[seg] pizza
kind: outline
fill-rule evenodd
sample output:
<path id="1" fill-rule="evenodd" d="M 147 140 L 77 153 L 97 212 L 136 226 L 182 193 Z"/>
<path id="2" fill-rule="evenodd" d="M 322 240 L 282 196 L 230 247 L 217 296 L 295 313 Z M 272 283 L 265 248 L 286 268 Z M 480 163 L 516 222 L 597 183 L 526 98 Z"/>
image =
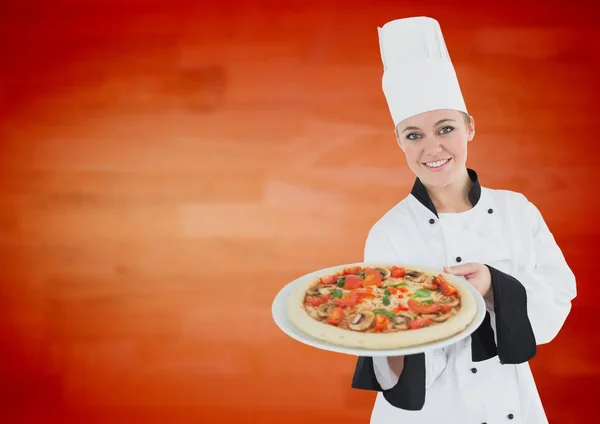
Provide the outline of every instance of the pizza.
<path id="1" fill-rule="evenodd" d="M 325 342 L 342 346 L 372 349 L 392 349 L 420 345 L 451 337 L 465 329 L 474 320 L 477 310 L 476 302 L 464 279 L 425 268 L 395 264 L 368 264 L 362 263 L 327 269 L 316 276 L 301 281 L 290 294 L 288 309 L 288 317 L 292 324 L 306 334 Z"/>

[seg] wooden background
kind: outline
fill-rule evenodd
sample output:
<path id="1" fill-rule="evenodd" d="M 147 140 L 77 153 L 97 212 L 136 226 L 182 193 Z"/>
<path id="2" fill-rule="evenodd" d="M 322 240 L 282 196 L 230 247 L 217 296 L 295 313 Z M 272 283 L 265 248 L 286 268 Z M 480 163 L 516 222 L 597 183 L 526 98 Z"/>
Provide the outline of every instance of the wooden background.
<path id="1" fill-rule="evenodd" d="M 367 423 L 375 395 L 349 388 L 355 359 L 309 348 L 286 337 L 271 321 L 271 301 L 280 288 L 293 278 L 322 267 L 361 260 L 366 233 L 375 220 L 407 194 L 414 180 L 395 141 L 381 88 L 381 72 L 376 27 L 394 18 L 430 14 L 440 21 L 478 132 L 467 163 L 478 171 L 484 186 L 522 191 L 540 208 L 578 278 L 579 295 L 564 330 L 554 342 L 541 348 L 532 365 L 551 423 L 600 422 L 597 317 L 597 173 L 600 53 L 600 5 L 592 0 L 502 3 L 355 1 L 247 1 L 197 2 L 145 0 L 3 0 L 0 12 L 0 421 L 7 423 L 241 423 L 253 418 L 262 423 Z"/>

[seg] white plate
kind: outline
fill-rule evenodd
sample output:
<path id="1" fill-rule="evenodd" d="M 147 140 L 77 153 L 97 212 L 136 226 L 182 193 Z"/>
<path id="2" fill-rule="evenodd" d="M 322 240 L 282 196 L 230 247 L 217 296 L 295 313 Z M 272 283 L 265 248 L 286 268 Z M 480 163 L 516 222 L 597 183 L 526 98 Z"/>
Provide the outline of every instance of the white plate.
<path id="1" fill-rule="evenodd" d="M 342 265 L 320 270 L 307 274 L 293 281 L 282 288 L 275 298 L 272 305 L 272 315 L 277 326 L 287 335 L 300 342 L 313 347 L 328 351 L 357 356 L 377 357 L 382 356 L 400 356 L 416 354 L 452 345 L 469 336 L 480 326 L 486 315 L 485 301 L 481 295 L 470 283 L 466 285 L 474 296 L 477 308 L 476 316 L 470 324 L 461 332 L 449 338 L 425 344 L 396 349 L 375 350 L 371 349 L 344 347 L 324 342 L 308 335 L 295 327 L 288 318 L 288 299 L 290 294 L 297 285 L 305 283 L 307 279 L 312 279 L 328 274 L 328 271 L 337 270 L 346 266 L 367 265 L 364 263 Z"/>

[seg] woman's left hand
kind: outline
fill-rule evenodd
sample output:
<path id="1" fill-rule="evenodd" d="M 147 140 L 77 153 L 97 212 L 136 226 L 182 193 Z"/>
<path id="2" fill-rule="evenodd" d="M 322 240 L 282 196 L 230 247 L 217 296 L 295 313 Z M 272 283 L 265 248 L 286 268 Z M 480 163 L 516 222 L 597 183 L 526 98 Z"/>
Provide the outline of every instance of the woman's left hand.
<path id="1" fill-rule="evenodd" d="M 444 267 L 444 272 L 458 276 L 462 276 L 479 291 L 481 295 L 489 299 L 492 293 L 491 286 L 491 275 L 488 267 L 479 263 L 467 263 L 450 267 Z"/>

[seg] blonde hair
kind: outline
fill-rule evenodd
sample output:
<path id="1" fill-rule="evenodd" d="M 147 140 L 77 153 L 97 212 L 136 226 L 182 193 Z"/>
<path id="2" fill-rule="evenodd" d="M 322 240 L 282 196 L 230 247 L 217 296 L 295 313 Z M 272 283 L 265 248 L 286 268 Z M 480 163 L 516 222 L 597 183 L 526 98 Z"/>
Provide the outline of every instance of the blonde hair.
<path id="1" fill-rule="evenodd" d="M 468 113 L 461 111 L 461 113 L 463 116 L 465 123 L 467 126 L 471 124 L 472 120 L 471 121 L 471 117 Z"/>

